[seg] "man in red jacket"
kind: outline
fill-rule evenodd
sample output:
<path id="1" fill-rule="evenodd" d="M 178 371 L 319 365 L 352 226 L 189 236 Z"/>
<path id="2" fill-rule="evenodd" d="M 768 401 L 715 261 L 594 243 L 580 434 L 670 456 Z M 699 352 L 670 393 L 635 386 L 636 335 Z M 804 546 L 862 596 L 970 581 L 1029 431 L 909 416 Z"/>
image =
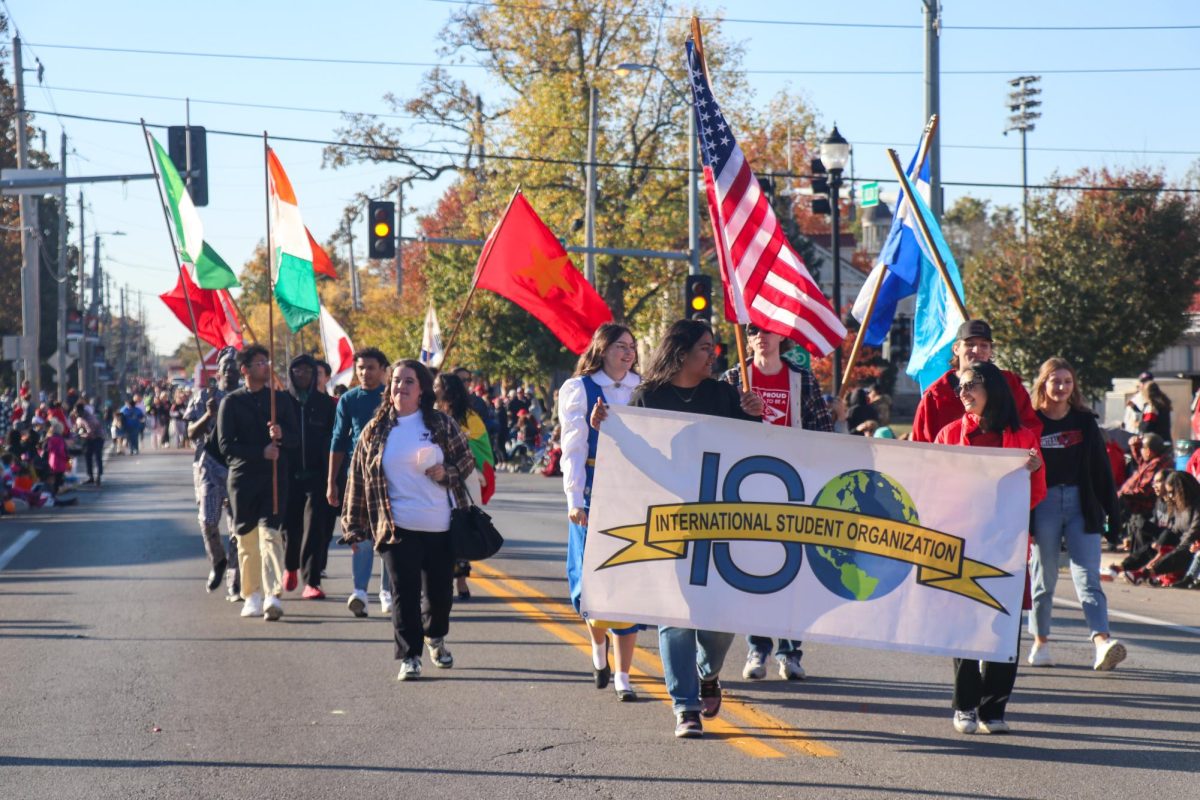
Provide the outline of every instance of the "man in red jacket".
<path id="1" fill-rule="evenodd" d="M 961 418 L 965 412 L 958 395 L 957 371 L 975 361 L 991 362 L 993 353 L 993 337 L 990 325 L 982 320 L 970 320 L 961 325 L 954 345 L 951 369 L 925 391 L 917 408 L 910 437 L 913 441 L 932 442 L 944 426 Z M 1002 372 L 1014 396 L 1022 426 L 1029 428 L 1039 437 L 1042 427 L 1019 375 L 1009 371 Z"/>

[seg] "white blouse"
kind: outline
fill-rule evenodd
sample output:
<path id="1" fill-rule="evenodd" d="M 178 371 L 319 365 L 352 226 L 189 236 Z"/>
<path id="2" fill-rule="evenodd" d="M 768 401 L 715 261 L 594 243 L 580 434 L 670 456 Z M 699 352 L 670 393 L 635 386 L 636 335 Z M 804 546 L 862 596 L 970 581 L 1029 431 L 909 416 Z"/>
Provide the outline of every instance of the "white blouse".
<path id="1" fill-rule="evenodd" d="M 586 463 L 588 455 L 588 438 L 591 409 L 587 404 L 587 394 L 581 377 L 573 377 L 564 383 L 560 390 L 558 418 L 562 429 L 561 446 L 562 450 L 561 467 L 563 472 L 564 488 L 568 501 L 568 509 L 587 507 L 584 493 L 586 482 Z M 634 390 L 640 383 L 640 376 L 630 371 L 618 384 L 601 369 L 590 376 L 603 391 L 606 402 L 612 406 L 628 406 Z"/>

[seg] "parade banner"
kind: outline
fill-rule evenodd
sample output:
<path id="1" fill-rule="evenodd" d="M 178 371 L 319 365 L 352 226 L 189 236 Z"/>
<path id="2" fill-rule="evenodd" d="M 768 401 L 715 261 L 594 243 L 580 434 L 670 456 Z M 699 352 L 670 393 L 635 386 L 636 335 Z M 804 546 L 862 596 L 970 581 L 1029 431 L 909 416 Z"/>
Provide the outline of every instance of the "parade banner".
<path id="1" fill-rule="evenodd" d="M 601 427 L 584 560 L 582 611 L 585 618 L 678 626 L 999 661 L 1015 659 L 1025 581 L 1030 485 L 1024 451 L 943 446 L 815 432 L 695 415 L 614 406 Z"/>

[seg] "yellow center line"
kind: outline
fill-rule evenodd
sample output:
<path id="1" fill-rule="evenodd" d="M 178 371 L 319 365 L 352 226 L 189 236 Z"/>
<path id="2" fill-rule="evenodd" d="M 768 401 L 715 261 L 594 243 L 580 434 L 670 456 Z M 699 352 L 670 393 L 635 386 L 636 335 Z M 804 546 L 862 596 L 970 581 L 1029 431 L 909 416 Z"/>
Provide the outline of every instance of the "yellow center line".
<path id="1" fill-rule="evenodd" d="M 528 602 L 520 600 L 512 587 L 501 581 L 473 576 L 474 583 L 484 591 L 505 601 L 511 608 L 533 620 L 537 625 L 561 640 L 573 646 L 591 659 L 591 639 L 557 621 L 564 615 L 549 613 Z M 784 758 L 784 753 L 755 738 L 744 730 L 725 720 L 717 718 L 705 721 L 705 727 L 724 741 L 753 757 L 762 758 Z M 671 706 L 671 699 L 661 681 L 661 675 L 648 674 L 645 670 L 636 666 L 631 668 L 631 677 L 639 677 L 638 686 L 640 691 Z M 577 627 L 582 624 L 577 615 L 571 614 Z"/>
<path id="2" fill-rule="evenodd" d="M 783 720 L 731 695 L 726 690 L 721 707 L 742 722 L 741 727 L 719 717 L 704 722 L 706 729 L 717 734 L 739 749 L 756 757 L 782 757 L 784 753 L 754 737 L 751 731 L 803 754 L 814 757 L 838 757 L 838 751 L 812 738 Z M 571 606 L 544 593 L 488 564 L 477 562 L 472 565 L 475 579 L 485 591 L 504 600 L 510 607 L 529 618 L 556 637 L 591 655 L 591 641 L 579 630 L 582 622 Z M 639 688 L 647 694 L 670 704 L 670 699 L 662 683 L 661 661 L 639 647 L 635 652 L 631 675 L 640 677 Z M 530 602 L 523 598 L 534 598 L 537 604 Z"/>

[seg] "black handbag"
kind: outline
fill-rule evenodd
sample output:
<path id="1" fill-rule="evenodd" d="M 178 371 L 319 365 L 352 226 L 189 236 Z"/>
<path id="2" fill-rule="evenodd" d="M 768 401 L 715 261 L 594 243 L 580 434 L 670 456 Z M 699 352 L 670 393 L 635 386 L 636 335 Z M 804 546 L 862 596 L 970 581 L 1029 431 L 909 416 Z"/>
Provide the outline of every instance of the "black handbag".
<path id="1" fill-rule="evenodd" d="M 503 547 L 504 539 L 492 522 L 491 516 L 473 503 L 465 507 L 451 509 L 450 528 L 449 532 L 454 559 L 464 561 L 481 561 L 493 556 Z"/>

